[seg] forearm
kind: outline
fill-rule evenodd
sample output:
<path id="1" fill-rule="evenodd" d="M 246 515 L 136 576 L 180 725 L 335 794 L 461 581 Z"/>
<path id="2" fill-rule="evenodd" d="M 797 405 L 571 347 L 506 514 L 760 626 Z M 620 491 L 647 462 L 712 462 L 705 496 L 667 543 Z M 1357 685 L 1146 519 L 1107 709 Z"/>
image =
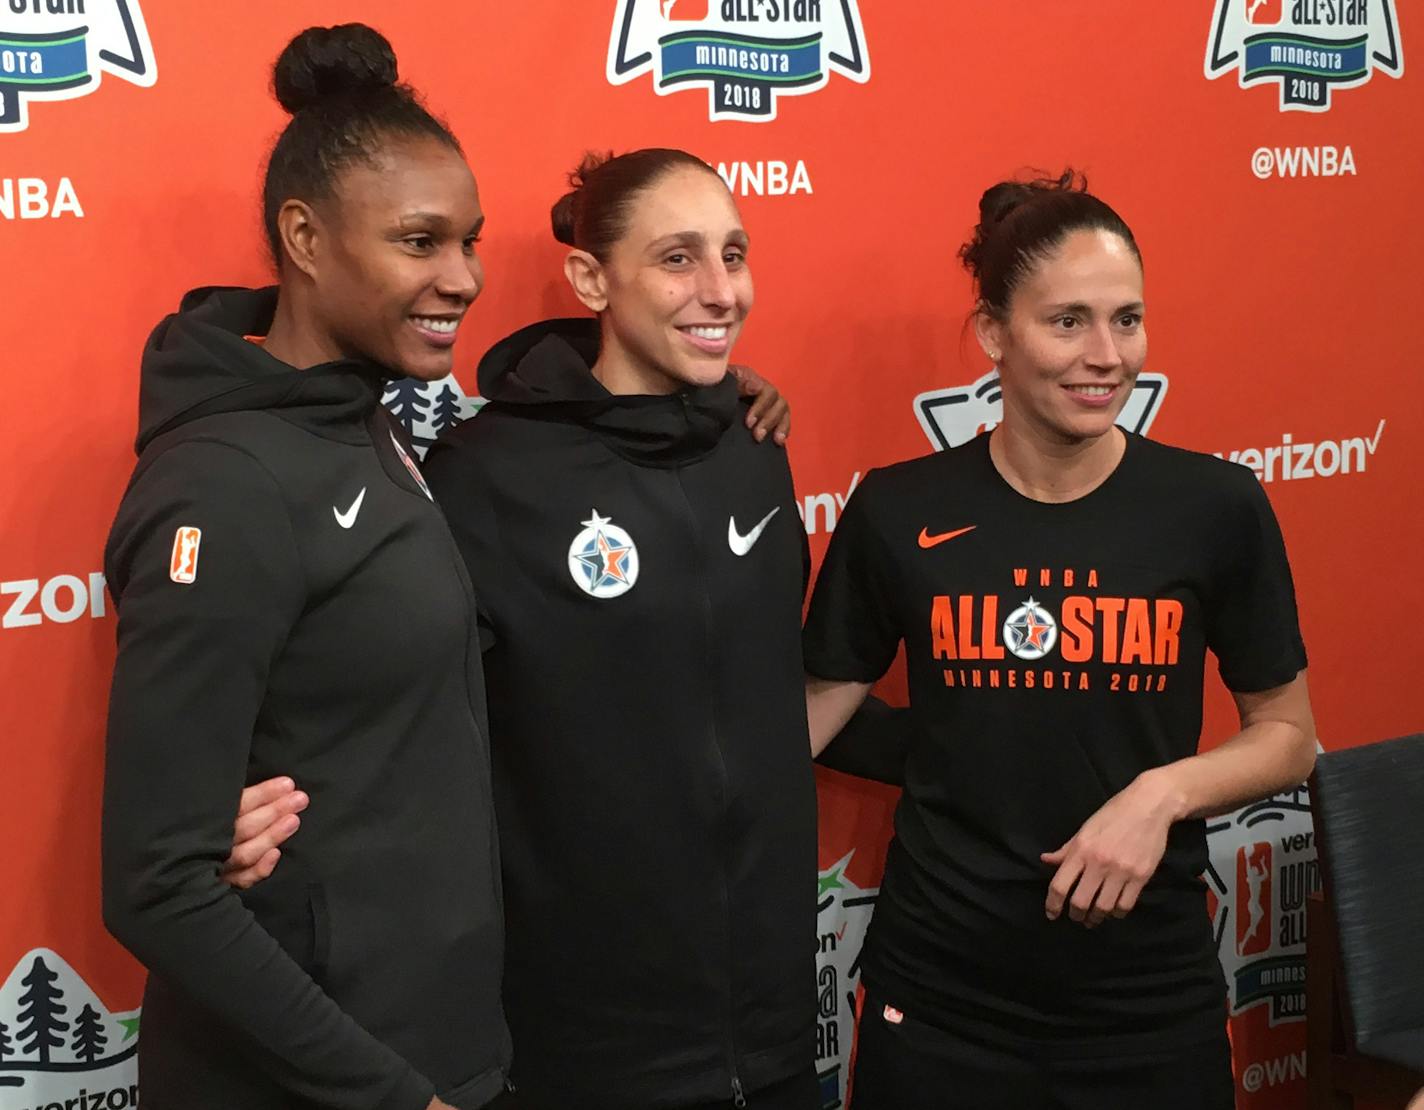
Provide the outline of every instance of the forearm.
<path id="1" fill-rule="evenodd" d="M 1266 720 L 1251 723 L 1215 749 L 1145 772 L 1141 777 L 1152 782 L 1161 792 L 1173 820 L 1215 816 L 1304 782 L 1314 765 L 1315 732 L 1289 720 Z"/>
<path id="2" fill-rule="evenodd" d="M 872 684 L 835 680 L 829 680 L 806 675 L 806 702 L 811 754 L 813 758 L 820 755 L 847 723 L 869 694 Z"/>

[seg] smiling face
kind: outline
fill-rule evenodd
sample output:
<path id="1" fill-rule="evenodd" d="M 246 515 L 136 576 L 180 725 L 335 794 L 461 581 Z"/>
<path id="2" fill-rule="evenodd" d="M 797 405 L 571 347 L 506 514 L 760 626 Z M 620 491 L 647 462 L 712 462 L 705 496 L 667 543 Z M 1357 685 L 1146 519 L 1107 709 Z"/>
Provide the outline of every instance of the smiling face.
<path id="1" fill-rule="evenodd" d="M 317 206 L 321 248 L 313 274 L 315 320 L 331 349 L 340 356 L 369 358 L 403 375 L 427 381 L 450 374 L 459 322 L 482 289 L 484 274 L 475 248 L 484 219 L 473 175 L 460 153 L 435 140 L 420 140 L 387 146 L 372 165 L 358 164 L 345 169 L 337 183 L 335 197 Z"/>
<path id="2" fill-rule="evenodd" d="M 729 356 L 755 296 L 747 260 L 748 238 L 728 189 L 713 172 L 685 166 L 668 172 L 632 198 L 626 229 L 602 263 L 584 251 L 572 251 L 565 269 L 582 301 L 601 315 L 603 348 L 595 372 L 614 393 L 669 393 L 683 386 L 710 385 L 726 375 Z"/>
<path id="3" fill-rule="evenodd" d="M 1127 400 L 1147 357 L 1142 268 L 1137 256 L 1121 235 L 1101 230 L 1073 231 L 1016 286 L 1003 319 L 982 313 L 977 319 L 977 332 L 985 350 L 998 355 L 1004 400 L 1004 419 L 1052 443 L 1074 444 L 1108 433 Z"/>

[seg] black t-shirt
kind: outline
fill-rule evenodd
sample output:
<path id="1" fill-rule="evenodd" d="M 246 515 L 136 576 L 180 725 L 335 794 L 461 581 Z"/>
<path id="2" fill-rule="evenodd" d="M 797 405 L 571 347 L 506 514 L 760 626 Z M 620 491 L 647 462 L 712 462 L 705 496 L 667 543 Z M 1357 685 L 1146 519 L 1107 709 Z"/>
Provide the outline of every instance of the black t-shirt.
<path id="1" fill-rule="evenodd" d="M 1306 664 L 1281 531 L 1255 477 L 1244 467 L 1129 435 L 1121 464 L 1098 489 L 1071 503 L 1041 503 L 1020 495 L 997 473 L 984 434 L 965 446 L 871 472 L 857 489 L 837 526 L 815 589 L 804 638 L 807 670 L 826 679 L 868 682 L 880 679 L 905 641 L 914 732 L 885 876 L 864 959 L 864 981 L 904 1012 L 1001 1040 L 1029 1039 L 1070 1052 L 1109 1037 L 1122 1044 L 1221 1034 L 1225 991 L 1199 876 L 1208 861 L 1202 820 L 1174 824 L 1163 861 L 1132 913 L 1090 930 L 1064 916 L 1050 923 L 1043 908 L 1053 870 L 1038 857 L 1063 845 L 1098 808 L 1144 770 L 1193 755 L 1201 734 L 1204 652 L 1212 648 L 1230 690 L 1259 691 L 1287 684 Z"/>

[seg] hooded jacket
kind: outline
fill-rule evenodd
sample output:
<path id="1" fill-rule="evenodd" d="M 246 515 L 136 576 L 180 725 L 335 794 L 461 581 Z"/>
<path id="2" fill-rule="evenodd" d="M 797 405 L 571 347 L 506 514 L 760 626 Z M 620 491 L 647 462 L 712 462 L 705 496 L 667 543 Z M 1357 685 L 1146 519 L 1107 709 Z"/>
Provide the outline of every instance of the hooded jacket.
<path id="1" fill-rule="evenodd" d="M 594 320 L 564 320 L 527 327 L 496 346 L 479 365 L 479 387 L 488 405 L 433 446 L 425 468 L 480 592 L 506 899 L 506 1007 L 515 1041 L 514 1083 L 540 1106 L 667 1107 L 730 1099 L 814 1066 L 815 797 L 808 747 L 799 631 L 807 552 L 784 450 L 755 442 L 742 425 L 734 379 L 668 396 L 612 396 L 589 373 L 599 345 Z"/>
<path id="2" fill-rule="evenodd" d="M 109 538 L 104 565 L 118 613 L 118 650 L 109 715 L 103 823 L 104 911 L 109 930 L 149 968 L 139 1063 L 146 1110 L 277 1107 L 423 1110 L 435 1093 L 461 1110 L 483 1106 L 502 1086 L 510 1050 L 499 999 L 503 924 L 473 592 L 447 528 L 380 404 L 382 368 L 344 360 L 297 372 L 243 337 L 265 335 L 275 307 L 275 291 L 197 290 L 155 330 L 144 353 L 137 464 Z M 277 774 L 289 775 L 315 798 L 273 877 L 240 894 L 220 881 L 241 788 Z"/>

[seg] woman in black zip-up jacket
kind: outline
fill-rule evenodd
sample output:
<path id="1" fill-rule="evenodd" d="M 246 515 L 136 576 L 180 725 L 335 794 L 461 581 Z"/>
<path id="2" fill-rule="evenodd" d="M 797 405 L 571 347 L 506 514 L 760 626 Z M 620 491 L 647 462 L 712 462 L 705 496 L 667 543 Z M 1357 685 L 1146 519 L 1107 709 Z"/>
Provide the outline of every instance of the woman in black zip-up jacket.
<path id="1" fill-rule="evenodd" d="M 808 1110 L 820 1106 L 814 1064 L 815 801 L 806 728 L 799 633 L 807 551 L 784 451 L 746 435 L 727 359 L 752 302 L 747 237 L 728 189 L 702 161 L 680 151 L 646 150 L 582 167 L 577 190 L 555 208 L 556 234 L 572 247 L 565 269 L 576 293 L 599 319 L 554 321 L 521 330 L 482 360 L 478 379 L 488 407 L 431 449 L 426 470 L 479 589 L 506 895 L 506 1005 L 516 1045 L 516 1102 L 534 1108 L 743 1106 Z"/>
<path id="2" fill-rule="evenodd" d="M 483 283 L 474 243 L 483 219 L 474 181 L 455 140 L 396 79 L 395 58 L 385 40 L 366 27 L 305 31 L 276 63 L 275 92 L 293 117 L 272 153 L 265 189 L 267 228 L 281 283 L 277 290 L 198 290 L 155 330 L 144 355 L 137 465 L 108 541 L 104 568 L 119 611 L 118 650 L 109 716 L 103 822 L 104 914 L 111 931 L 149 968 L 139 1061 L 144 1110 L 413 1110 L 484 1107 L 503 1087 L 511 1046 L 501 1010 L 502 918 L 475 607 L 463 561 L 398 432 L 379 404 L 383 379 L 401 374 L 428 381 L 449 374 L 456 328 Z M 241 789 L 280 770 L 322 795 L 273 879 L 240 896 L 220 880 Z"/>

